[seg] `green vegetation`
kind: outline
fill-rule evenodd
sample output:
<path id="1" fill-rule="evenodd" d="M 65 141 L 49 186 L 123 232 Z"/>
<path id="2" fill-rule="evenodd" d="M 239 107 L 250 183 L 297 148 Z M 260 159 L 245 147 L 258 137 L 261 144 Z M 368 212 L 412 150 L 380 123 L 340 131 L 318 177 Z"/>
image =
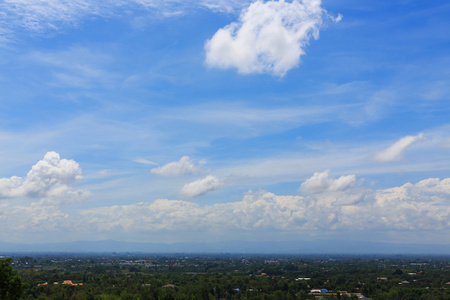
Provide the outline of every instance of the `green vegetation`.
<path id="1" fill-rule="evenodd" d="M 424 257 L 312 256 L 261 256 L 239 255 L 115 255 L 107 254 L 103 256 L 67 255 L 19 256 L 2 261 L 1 270 L 1 299 L 90 299 L 94 300 L 133 299 L 238 299 L 242 300 L 249 299 L 355 299 L 362 297 L 384 300 L 395 299 L 450 299 L 450 257 Z M 311 289 L 325 289 L 328 291 L 313 293 Z M 28 287 L 24 287 L 16 273 L 17 272 Z"/>
<path id="2" fill-rule="evenodd" d="M 20 277 L 16 275 L 16 274 L 10 265 L 11 257 L 6 259 L 0 259 L 0 299 L 8 300 L 12 300 L 19 299 L 22 295 L 23 292 L 26 287 L 22 282 Z"/>

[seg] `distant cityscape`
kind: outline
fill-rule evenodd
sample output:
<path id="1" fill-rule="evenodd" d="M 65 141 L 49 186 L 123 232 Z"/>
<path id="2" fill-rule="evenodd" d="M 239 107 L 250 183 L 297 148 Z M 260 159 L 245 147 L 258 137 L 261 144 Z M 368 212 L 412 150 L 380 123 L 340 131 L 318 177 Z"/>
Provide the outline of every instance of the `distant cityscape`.
<path id="1" fill-rule="evenodd" d="M 161 254 L 157 255 L 112 253 L 106 254 L 46 254 L 42 253 L 26 256 L 16 255 L 8 259 L 12 269 L 23 282 L 20 299 L 215 299 L 377 299 L 382 300 L 401 299 L 450 299 L 450 256 L 332 255 L 252 255 L 238 254 L 232 255 L 178 254 Z"/>

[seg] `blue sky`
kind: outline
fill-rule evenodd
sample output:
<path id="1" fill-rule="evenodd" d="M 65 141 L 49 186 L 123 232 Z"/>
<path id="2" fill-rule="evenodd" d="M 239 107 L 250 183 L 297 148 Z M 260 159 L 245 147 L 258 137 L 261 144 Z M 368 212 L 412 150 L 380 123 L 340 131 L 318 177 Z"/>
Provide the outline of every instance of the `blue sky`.
<path id="1" fill-rule="evenodd" d="M 257 240 L 347 239 L 410 243 L 450 243 L 450 104 L 450 35 L 450 5 L 445 1 L 361 1 L 351 0 L 237 1 L 81 0 L 75 1 L 11 0 L 0 3 L 0 222 L 0 240 L 24 243 L 114 239 L 125 241 L 179 242 L 240 239 Z"/>

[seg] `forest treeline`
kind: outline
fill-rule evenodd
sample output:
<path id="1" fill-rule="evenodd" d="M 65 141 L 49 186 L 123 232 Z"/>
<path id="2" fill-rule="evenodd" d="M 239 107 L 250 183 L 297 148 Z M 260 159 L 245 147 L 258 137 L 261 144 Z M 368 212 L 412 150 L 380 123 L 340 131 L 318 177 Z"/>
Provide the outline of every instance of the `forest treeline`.
<path id="1" fill-rule="evenodd" d="M 0 261 L 0 299 L 83 299 L 96 300 L 123 299 L 130 300 L 165 299 L 239 299 L 243 300 L 258 299 L 290 300 L 297 299 L 358 299 L 362 297 L 381 300 L 398 299 L 450 299 L 450 257 L 331 256 L 310 256 L 212 255 L 152 255 L 118 254 L 90 255 L 49 254 L 43 255 L 14 256 Z"/>

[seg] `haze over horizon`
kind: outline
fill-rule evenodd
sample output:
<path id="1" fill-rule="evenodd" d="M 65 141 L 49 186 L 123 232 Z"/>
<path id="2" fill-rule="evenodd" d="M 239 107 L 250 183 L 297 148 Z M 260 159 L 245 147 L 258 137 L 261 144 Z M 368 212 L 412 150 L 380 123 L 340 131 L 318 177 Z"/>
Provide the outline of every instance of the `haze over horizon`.
<path id="1" fill-rule="evenodd" d="M 128 242 L 165 243 L 220 243 L 228 241 L 271 242 L 338 240 L 384 243 L 450 246 L 450 13 L 450 5 L 444 0 L 430 1 L 283 0 L 275 1 L 197 0 L 76 0 L 11 0 L 0 3 L 0 243 L 24 244 L 114 240 Z"/>

